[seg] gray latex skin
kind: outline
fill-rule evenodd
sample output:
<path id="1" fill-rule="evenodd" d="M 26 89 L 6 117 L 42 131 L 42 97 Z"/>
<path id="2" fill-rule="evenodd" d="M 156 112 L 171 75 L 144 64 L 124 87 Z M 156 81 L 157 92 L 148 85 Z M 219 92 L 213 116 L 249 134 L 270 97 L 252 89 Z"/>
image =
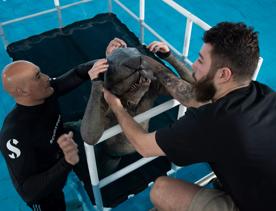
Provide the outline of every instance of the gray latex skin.
<path id="1" fill-rule="evenodd" d="M 117 119 L 104 100 L 102 90 L 104 86 L 121 99 L 122 103 L 131 116 L 134 116 L 150 109 L 153 105 L 156 98 L 160 95 L 169 94 L 178 100 L 182 103 L 185 103 L 188 99 L 192 97 L 192 87 L 190 83 L 176 76 L 167 68 L 155 60 L 149 57 L 141 55 L 131 48 L 117 50 L 111 58 L 107 58 L 113 67 L 111 71 L 107 71 L 107 75 L 105 75 L 105 81 L 93 81 L 90 96 L 82 122 L 81 127 L 81 134 L 83 139 L 87 144 L 94 145 L 98 142 L 104 131 L 117 123 Z M 105 152 L 111 156 L 121 156 L 136 152 L 123 133 L 121 133 L 111 138 L 103 143 L 104 145 Z M 148 131 L 148 121 L 141 124 L 144 129 Z M 178 70 L 183 72 L 183 65 L 177 64 Z M 173 62 L 174 58 L 170 57 L 170 62 Z M 126 56 L 130 54 L 133 55 L 128 58 Z"/>

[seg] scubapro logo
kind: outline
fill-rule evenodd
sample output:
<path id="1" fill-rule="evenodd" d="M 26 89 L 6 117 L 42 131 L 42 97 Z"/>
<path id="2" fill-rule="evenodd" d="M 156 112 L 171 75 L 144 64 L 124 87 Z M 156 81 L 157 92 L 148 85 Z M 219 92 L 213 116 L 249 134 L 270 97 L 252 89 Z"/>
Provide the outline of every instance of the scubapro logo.
<path id="1" fill-rule="evenodd" d="M 17 145 L 19 142 L 15 139 L 10 139 L 7 143 L 6 145 L 8 150 L 9 150 L 13 153 L 8 154 L 10 158 L 14 159 L 18 158 L 21 154 L 21 153 L 20 149 L 19 149 L 13 145 Z"/>

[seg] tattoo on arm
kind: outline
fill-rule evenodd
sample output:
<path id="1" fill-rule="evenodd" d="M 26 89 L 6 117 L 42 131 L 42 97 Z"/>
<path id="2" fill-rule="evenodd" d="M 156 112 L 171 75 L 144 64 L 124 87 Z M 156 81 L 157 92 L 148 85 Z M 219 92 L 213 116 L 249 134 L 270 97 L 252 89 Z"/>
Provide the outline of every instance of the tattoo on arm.
<path id="1" fill-rule="evenodd" d="M 172 52 L 168 57 L 164 58 L 167 61 L 174 67 L 182 79 L 190 83 L 194 83 L 194 77 L 193 79 L 192 74 L 191 72 L 185 64 L 177 59 L 173 54 Z"/>
<path id="2" fill-rule="evenodd" d="M 201 105 L 202 104 L 197 101 L 196 102 L 195 93 L 193 88 L 193 84 L 186 81 L 180 78 L 179 78 L 175 75 L 166 67 L 160 63 L 153 59 L 147 56 L 143 56 L 142 61 L 141 68 L 145 70 L 146 71 L 151 71 L 153 72 L 155 77 L 157 78 L 158 82 L 162 84 L 170 95 L 176 99 L 182 104 L 188 107 L 197 107 Z"/>
<path id="3" fill-rule="evenodd" d="M 159 69 L 159 71 L 155 75 L 160 82 L 165 88 L 169 93 L 172 96 L 176 99 L 182 104 L 188 107 L 192 105 L 190 104 L 194 101 L 195 97 L 193 90 L 193 88 L 191 84 L 179 78 L 172 73 L 164 67 L 165 68 Z"/>

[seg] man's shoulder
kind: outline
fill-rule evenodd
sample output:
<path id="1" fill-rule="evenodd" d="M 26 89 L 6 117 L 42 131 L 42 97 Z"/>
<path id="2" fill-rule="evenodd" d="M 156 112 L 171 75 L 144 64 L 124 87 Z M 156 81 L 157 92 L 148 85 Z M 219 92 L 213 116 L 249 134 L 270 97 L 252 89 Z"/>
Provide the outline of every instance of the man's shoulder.
<path id="1" fill-rule="evenodd" d="M 275 92 L 272 88 L 267 85 L 257 81 L 252 81 L 252 83 L 255 88 L 259 94 L 267 95 L 268 94 L 275 93 Z"/>
<path id="2" fill-rule="evenodd" d="M 22 110 L 17 106 L 15 106 L 7 115 L 3 123 L 0 133 L 0 137 L 1 143 L 3 139 L 8 139 L 12 137 L 14 138 L 21 134 L 21 136 L 23 131 L 24 133 L 31 132 L 31 131 L 25 129 L 29 127 L 29 121 L 27 121 L 28 119 L 29 114 L 27 112 L 23 112 L 26 110 Z"/>
<path id="3" fill-rule="evenodd" d="M 209 104 L 206 104 L 196 108 L 195 107 L 191 107 L 187 108 L 187 109 L 184 116 L 179 119 L 178 124 L 186 127 L 189 126 L 189 128 L 194 126 L 202 122 L 203 120 L 204 122 L 209 119 L 210 119 L 210 117 L 214 118 L 215 115 L 216 117 L 215 112 L 216 108 L 215 107 L 212 103 L 207 103 Z"/>
<path id="4" fill-rule="evenodd" d="M 216 104 L 210 102 L 196 108 L 194 107 L 189 107 L 187 110 L 185 116 L 186 114 L 196 117 L 194 118 L 207 115 L 208 115 L 214 112 L 215 108 L 216 108 Z"/>
<path id="5" fill-rule="evenodd" d="M 255 99 L 256 103 L 254 104 L 259 105 L 259 106 L 261 110 L 266 109 L 275 109 L 276 101 L 276 93 L 273 89 L 266 85 L 259 82 L 253 82 L 254 90 L 255 90 L 254 95 L 256 96 Z"/>

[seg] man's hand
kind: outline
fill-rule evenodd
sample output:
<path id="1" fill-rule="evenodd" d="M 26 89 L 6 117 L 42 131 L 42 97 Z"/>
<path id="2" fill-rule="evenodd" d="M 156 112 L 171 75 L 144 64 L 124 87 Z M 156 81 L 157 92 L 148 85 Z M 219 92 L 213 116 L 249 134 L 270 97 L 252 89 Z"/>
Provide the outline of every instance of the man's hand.
<path id="1" fill-rule="evenodd" d="M 64 134 L 59 137 L 57 141 L 57 142 L 59 146 L 62 150 L 64 154 L 65 160 L 68 163 L 72 165 L 74 165 L 78 163 L 79 161 L 78 148 L 76 143 L 74 142 L 73 137 L 73 132 L 70 131 L 68 134 Z"/>
<path id="2" fill-rule="evenodd" d="M 170 50 L 167 44 L 166 43 L 157 41 L 153 41 L 152 43 L 147 46 L 147 47 L 149 50 L 150 51 L 154 53 L 160 52 L 163 53 L 168 53 Z"/>
<path id="3" fill-rule="evenodd" d="M 91 80 L 95 80 L 94 79 L 98 78 L 99 74 L 106 71 L 107 70 L 109 65 L 108 64 L 107 60 L 105 59 L 99 59 L 88 72 L 89 75 Z"/>
<path id="4" fill-rule="evenodd" d="M 111 108 L 113 111 L 114 112 L 119 109 L 124 109 L 122 104 L 119 98 L 118 98 L 109 91 L 107 89 L 103 88 L 103 91 L 105 100 Z"/>
<path id="5" fill-rule="evenodd" d="M 127 44 L 122 40 L 118 38 L 114 38 L 108 45 L 106 51 L 106 57 L 110 55 L 113 51 L 114 50 L 118 48 L 123 48 L 127 47 Z"/>

